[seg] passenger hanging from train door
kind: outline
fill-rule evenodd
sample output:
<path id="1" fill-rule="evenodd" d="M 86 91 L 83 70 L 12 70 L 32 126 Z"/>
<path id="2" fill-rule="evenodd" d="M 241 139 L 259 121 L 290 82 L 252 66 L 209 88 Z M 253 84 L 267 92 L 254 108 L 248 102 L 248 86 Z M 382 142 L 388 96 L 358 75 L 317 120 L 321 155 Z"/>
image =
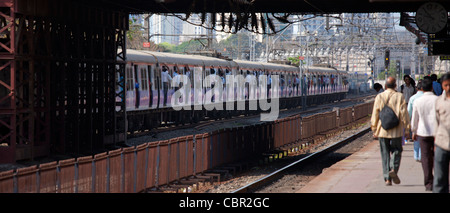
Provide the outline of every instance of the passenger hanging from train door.
<path id="1" fill-rule="evenodd" d="M 319 79 L 321 87 L 320 90 L 321 95 L 323 92 L 324 94 L 325 86 L 325 76 L 324 75 L 320 75 L 320 79 Z"/>
<path id="2" fill-rule="evenodd" d="M 331 91 L 334 92 L 335 90 L 335 77 L 332 73 L 330 76 Z"/>
<path id="3" fill-rule="evenodd" d="M 184 96 L 182 96 L 189 93 L 185 93 L 179 89 L 183 89 L 183 74 L 182 69 L 181 71 L 177 65 L 175 65 L 173 71 L 173 79 L 175 82 L 174 90 L 174 94 L 179 90 L 180 90 L 179 92 L 183 95 L 179 98 L 179 103 L 183 103 L 182 98 L 186 98 Z"/>
<path id="4" fill-rule="evenodd" d="M 220 65 L 218 71 L 219 72 L 219 76 L 222 82 L 222 91 L 219 91 L 219 96 L 220 96 L 222 100 L 227 100 L 223 98 L 223 94 L 224 90 L 226 93 L 226 84 L 225 75 L 223 70 Z"/>
<path id="5" fill-rule="evenodd" d="M 312 94 L 316 94 L 317 92 L 317 87 L 318 83 L 317 76 L 315 73 L 313 76 L 313 89 L 314 93 Z"/>
<path id="6" fill-rule="evenodd" d="M 333 80 L 333 76 L 331 73 L 329 76 L 329 80 L 330 92 L 333 92 L 334 90 L 334 84 L 333 86 L 334 82 Z"/>
<path id="7" fill-rule="evenodd" d="M 226 75 L 231 75 L 230 69 L 228 69 L 228 67 L 225 69 L 226 71 L 225 75 L 228 76 Z"/>
<path id="8" fill-rule="evenodd" d="M 260 75 L 264 74 L 263 73 L 263 72 L 260 68 L 259 71 L 256 72 L 256 78 L 257 88 L 259 88 L 260 83 L 259 78 L 260 80 Z"/>
<path id="9" fill-rule="evenodd" d="M 321 81 L 322 77 L 322 76 L 318 74 L 317 77 L 317 93 L 315 94 L 319 94 L 321 93 L 322 85 L 322 79 Z"/>
<path id="10" fill-rule="evenodd" d="M 291 75 L 289 75 L 289 72 L 286 76 L 288 84 L 287 85 L 287 96 L 290 97 L 292 93 L 293 89 L 293 80 Z"/>
<path id="11" fill-rule="evenodd" d="M 280 85 L 281 95 L 278 97 L 284 97 L 285 80 L 284 75 L 281 74 L 280 79 Z"/>
<path id="12" fill-rule="evenodd" d="M 322 75 L 317 75 L 317 94 L 320 94 L 321 93 L 322 85 Z"/>
<path id="13" fill-rule="evenodd" d="M 184 76 L 185 74 L 190 81 L 191 81 L 191 76 L 190 78 L 191 74 L 190 76 L 191 72 L 190 69 L 188 65 L 185 65 L 184 70 Z"/>
<path id="14" fill-rule="evenodd" d="M 306 75 L 304 73 L 303 76 L 301 80 L 301 92 L 300 96 L 301 94 L 302 96 L 307 94 L 309 89 L 309 81 Z M 299 96 L 299 95 L 298 93 L 297 96 Z"/>
<path id="15" fill-rule="evenodd" d="M 292 74 L 291 78 L 292 86 L 292 96 L 295 96 L 296 92 L 296 87 L 298 91 L 297 83 L 296 76 L 297 75 Z"/>
<path id="16" fill-rule="evenodd" d="M 178 72 L 178 68 L 179 67 L 175 66 L 173 68 L 173 80 L 177 81 L 176 82 L 174 89 L 175 92 L 179 90 L 179 88 L 181 88 L 180 78 L 176 76 L 180 75 L 179 74 Z"/>
<path id="17" fill-rule="evenodd" d="M 216 75 L 216 73 L 214 67 L 211 67 L 210 70 L 210 77 L 211 79 L 215 79 Z M 212 89 L 215 87 L 215 81 L 211 81 L 210 85 L 211 91 L 212 91 L 216 91 Z M 214 103 L 215 101 L 215 93 L 213 92 L 211 94 L 211 103 Z"/>
<path id="18" fill-rule="evenodd" d="M 154 77 L 153 76 L 152 67 L 151 65 L 147 65 L 147 72 L 148 70 L 147 79 L 148 84 L 149 98 L 149 102 L 148 107 L 151 108 L 152 108 L 153 104 L 153 90 L 152 88 L 153 84 L 152 82 Z"/>
<path id="19" fill-rule="evenodd" d="M 312 81 L 310 80 L 311 76 L 309 75 L 304 74 L 302 79 L 305 83 L 306 81 L 306 91 L 305 95 L 309 94 L 309 93 L 311 90 Z"/>
<path id="20" fill-rule="evenodd" d="M 161 74 L 161 79 L 163 87 L 163 95 L 164 97 L 163 106 L 166 106 L 167 102 L 167 95 L 169 87 L 169 83 L 172 81 L 172 77 L 169 75 L 168 68 L 166 65 L 163 65 L 162 70 L 163 72 Z"/>
<path id="21" fill-rule="evenodd" d="M 250 89 L 251 75 L 249 70 L 246 71 L 245 84 L 245 100 L 249 100 L 250 96 Z"/>
<path id="22" fill-rule="evenodd" d="M 269 94 L 270 96 L 269 92 L 271 88 L 271 85 L 272 81 L 271 76 L 269 72 L 270 71 L 266 71 L 267 79 L 267 83 L 266 98 L 268 99 L 270 98 Z"/>
<path id="23" fill-rule="evenodd" d="M 187 77 L 189 84 L 184 87 L 185 89 L 184 93 L 185 95 L 186 101 L 183 102 L 187 103 L 191 103 L 191 97 L 193 93 L 193 90 L 191 93 L 191 89 L 193 86 L 191 76 L 191 72 L 189 66 L 187 65 L 185 65 L 184 70 L 184 75 Z"/>
<path id="24" fill-rule="evenodd" d="M 229 100 L 230 97 L 233 97 L 234 98 L 234 90 L 232 91 L 233 90 L 228 91 L 228 89 L 233 89 L 233 87 L 228 88 L 226 87 L 227 81 L 227 76 L 232 74 L 230 70 L 232 70 L 228 67 L 226 67 L 225 70 L 224 77 L 223 75 L 225 83 L 224 87 L 224 91 L 226 94 L 226 99 L 223 100 Z M 233 94 L 231 94 L 232 92 Z"/>
<path id="25" fill-rule="evenodd" d="M 135 108 L 138 109 L 140 104 L 140 98 L 139 83 L 137 79 L 135 81 Z"/>
<path id="26" fill-rule="evenodd" d="M 134 75 L 136 76 L 135 81 L 135 87 L 134 85 L 135 91 L 135 108 L 138 109 L 140 104 L 140 99 L 139 82 L 138 77 L 139 72 L 138 65 L 134 65 Z"/>
<path id="27" fill-rule="evenodd" d="M 249 100 L 252 99 L 256 99 L 257 91 L 257 83 L 258 85 L 257 76 L 257 71 L 251 71 L 250 74 L 249 78 L 245 78 L 247 79 L 249 84 L 248 85 L 249 92 L 248 94 Z"/>
<path id="28" fill-rule="evenodd" d="M 330 82 L 330 76 L 326 75 L 326 87 L 327 93 L 330 92 L 331 87 Z"/>

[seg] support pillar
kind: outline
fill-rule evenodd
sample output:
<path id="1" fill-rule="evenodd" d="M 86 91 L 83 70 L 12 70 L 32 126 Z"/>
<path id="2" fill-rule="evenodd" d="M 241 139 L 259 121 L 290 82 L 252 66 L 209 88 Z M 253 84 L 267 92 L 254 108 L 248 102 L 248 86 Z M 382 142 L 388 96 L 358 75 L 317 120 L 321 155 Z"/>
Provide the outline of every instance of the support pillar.
<path id="1" fill-rule="evenodd" d="M 75 0 L 60 1 L 56 0 L 0 0 L 0 163 L 9 162 L 57 153 L 78 156 L 97 153 L 104 150 L 105 144 L 113 144 L 126 139 L 125 122 L 125 89 L 126 31 L 128 27 L 128 13 L 104 8 L 97 5 Z"/>

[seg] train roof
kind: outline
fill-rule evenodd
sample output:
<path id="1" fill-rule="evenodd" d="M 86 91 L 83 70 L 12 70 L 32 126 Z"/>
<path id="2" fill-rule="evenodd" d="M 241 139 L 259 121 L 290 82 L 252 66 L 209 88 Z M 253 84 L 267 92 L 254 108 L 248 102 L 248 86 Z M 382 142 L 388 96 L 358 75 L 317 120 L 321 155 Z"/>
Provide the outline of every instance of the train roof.
<path id="1" fill-rule="evenodd" d="M 231 61 L 212 57 L 197 55 L 191 55 L 179 54 L 163 52 L 158 52 L 141 50 L 137 50 L 127 49 L 127 60 L 138 62 L 145 62 L 165 64 L 185 64 L 198 65 L 210 67 L 217 67 L 219 66 L 223 68 L 228 67 L 238 67 L 243 70 L 247 69 L 258 70 L 270 70 L 279 71 L 298 72 L 299 68 L 295 66 L 289 65 L 270 63 L 239 60 L 235 60 Z M 307 72 L 312 73 L 323 73 L 344 74 L 348 72 L 344 71 L 339 71 L 333 68 L 314 66 L 310 66 L 312 67 L 307 68 Z"/>
<path id="2" fill-rule="evenodd" d="M 312 66 L 308 68 L 307 67 L 307 71 L 310 73 L 329 73 L 338 74 L 339 72 L 339 71 L 333 68 L 323 67 L 316 66 Z"/>
<path id="3" fill-rule="evenodd" d="M 216 58 L 197 55 L 191 55 L 179 54 L 163 52 L 159 52 L 140 50 L 127 50 L 127 60 L 135 61 L 140 62 L 150 62 L 164 64 L 187 64 L 211 66 L 215 66 L 228 67 L 235 66 L 234 63 L 231 63 L 228 61 Z"/>
<path id="4" fill-rule="evenodd" d="M 281 71 L 281 70 L 285 71 L 298 72 L 298 67 L 293 66 L 289 65 L 278 64 L 272 63 L 258 62 L 239 60 L 235 60 L 236 63 L 238 63 L 241 69 L 245 69 L 248 68 L 257 70 L 261 69 L 262 70 L 270 70 Z"/>

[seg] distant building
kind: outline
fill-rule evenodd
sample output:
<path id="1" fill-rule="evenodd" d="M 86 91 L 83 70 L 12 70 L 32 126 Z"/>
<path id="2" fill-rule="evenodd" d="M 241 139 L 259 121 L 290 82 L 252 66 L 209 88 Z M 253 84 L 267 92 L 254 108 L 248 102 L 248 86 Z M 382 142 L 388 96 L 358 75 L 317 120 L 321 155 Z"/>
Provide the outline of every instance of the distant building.
<path id="1" fill-rule="evenodd" d="M 182 42 L 179 35 L 183 34 L 183 21 L 176 17 L 172 16 L 168 16 L 156 14 L 153 14 L 150 18 L 150 30 L 151 40 L 157 44 L 161 43 L 166 42 L 177 45 Z"/>
<path id="2" fill-rule="evenodd" d="M 204 28 L 204 27 L 191 24 L 189 23 L 201 23 L 201 15 L 199 14 L 193 14 L 189 17 L 188 22 L 183 22 L 182 25 L 182 34 L 185 35 L 180 37 L 180 43 L 183 42 L 188 41 L 194 38 L 200 38 L 202 37 L 206 39 L 206 37 L 208 34 L 208 29 Z M 206 23 L 209 23 L 209 19 L 210 18 L 206 17 Z M 213 37 L 214 38 L 215 31 L 211 32 Z"/>

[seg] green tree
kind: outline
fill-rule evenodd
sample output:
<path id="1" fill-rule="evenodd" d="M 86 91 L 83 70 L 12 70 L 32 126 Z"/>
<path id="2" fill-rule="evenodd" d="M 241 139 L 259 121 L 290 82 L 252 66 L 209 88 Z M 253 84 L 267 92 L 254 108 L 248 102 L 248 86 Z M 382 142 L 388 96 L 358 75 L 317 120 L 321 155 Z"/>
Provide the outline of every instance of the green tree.
<path id="1" fill-rule="evenodd" d="M 175 46 L 172 50 L 173 52 L 178 53 L 185 53 L 191 51 L 196 51 L 204 49 L 205 46 L 207 42 L 206 39 L 191 39 L 193 40 L 183 42 L 179 45 Z"/>
<path id="2" fill-rule="evenodd" d="M 168 43 L 169 42 L 163 42 L 159 44 L 158 43 L 159 49 L 162 52 L 173 52 L 173 48 L 174 49 L 176 45 Z"/>
<path id="3" fill-rule="evenodd" d="M 129 29 L 126 33 L 127 38 L 126 39 L 127 44 L 127 48 L 131 49 L 142 50 L 159 51 L 159 45 L 156 45 L 154 42 L 150 41 L 150 47 L 143 47 L 143 43 L 148 41 L 148 37 L 143 35 L 146 35 L 147 33 L 146 31 L 138 21 L 137 15 L 131 15 L 129 19 Z"/>

